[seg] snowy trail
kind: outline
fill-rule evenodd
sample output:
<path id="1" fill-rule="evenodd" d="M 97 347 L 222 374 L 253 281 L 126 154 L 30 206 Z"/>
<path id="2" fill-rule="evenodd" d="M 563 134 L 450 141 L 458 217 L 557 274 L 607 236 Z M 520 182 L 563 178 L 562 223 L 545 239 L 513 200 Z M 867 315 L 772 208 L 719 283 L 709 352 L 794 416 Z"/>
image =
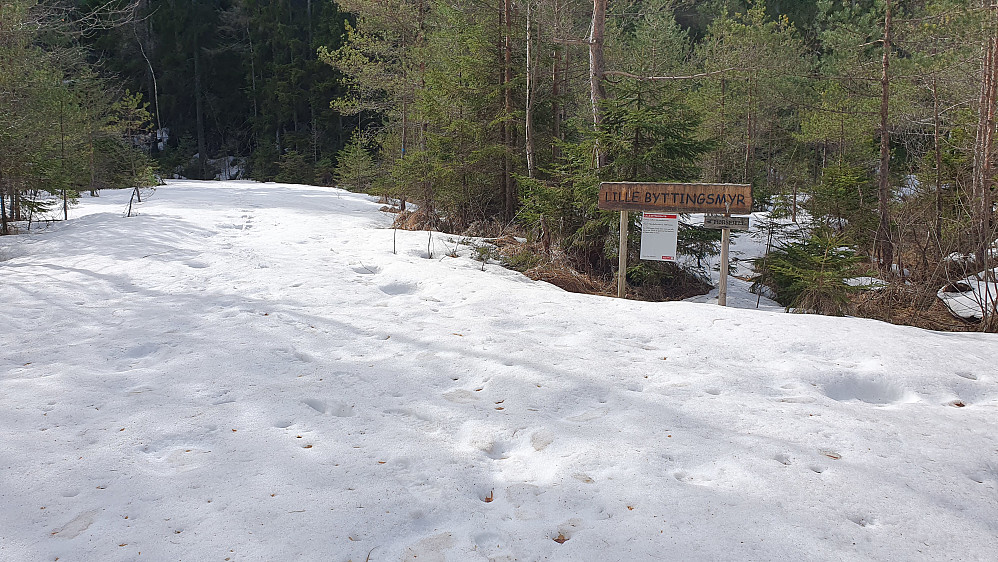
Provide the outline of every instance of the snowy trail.
<path id="1" fill-rule="evenodd" d="M 180 182 L 162 187 L 127 220 L 118 213 L 128 194 L 112 193 L 84 202 L 76 219 L 19 239 L 0 239 L 0 303 L 0 504 L 0 560 L 365 560 L 599 560 L 833 559 L 848 560 L 989 560 L 998 552 L 998 382 L 994 335 L 936 333 L 863 320 L 803 316 L 690 303 L 645 303 L 571 294 L 492 265 L 443 255 L 455 245 L 439 235 L 433 260 L 426 259 L 427 232 L 397 232 L 397 255 L 387 217 L 366 197 L 323 188 L 242 182 Z"/>

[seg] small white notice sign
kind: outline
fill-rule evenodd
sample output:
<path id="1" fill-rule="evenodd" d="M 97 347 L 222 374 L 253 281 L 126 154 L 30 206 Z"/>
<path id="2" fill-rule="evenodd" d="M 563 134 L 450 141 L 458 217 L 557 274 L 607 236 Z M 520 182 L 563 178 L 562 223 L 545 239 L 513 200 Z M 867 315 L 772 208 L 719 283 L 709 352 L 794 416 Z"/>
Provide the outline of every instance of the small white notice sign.
<path id="1" fill-rule="evenodd" d="M 640 259 L 644 260 L 665 261 L 675 261 L 676 257 L 679 218 L 678 214 L 642 212 L 642 221 Z"/>

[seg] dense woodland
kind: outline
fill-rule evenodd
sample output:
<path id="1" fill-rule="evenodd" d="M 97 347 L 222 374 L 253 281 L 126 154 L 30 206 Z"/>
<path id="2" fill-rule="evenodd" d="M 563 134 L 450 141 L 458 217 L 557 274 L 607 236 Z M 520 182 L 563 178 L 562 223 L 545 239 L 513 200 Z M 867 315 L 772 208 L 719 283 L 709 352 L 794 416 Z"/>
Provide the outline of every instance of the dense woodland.
<path id="1" fill-rule="evenodd" d="M 229 157 L 240 157 L 239 171 L 256 179 L 333 185 L 382 195 L 400 206 L 399 225 L 496 237 L 513 231 L 525 234 L 533 244 L 503 257 L 511 267 L 527 270 L 558 262 L 600 282 L 615 274 L 617 215 L 596 209 L 598 181 L 691 181 L 751 183 L 756 205 L 790 221 L 771 221 L 772 253 L 755 265 L 756 284 L 768 286 L 782 303 L 806 311 L 859 314 L 937 328 L 931 314 L 937 289 L 973 274 L 994 281 L 995 237 L 994 140 L 998 77 L 998 7 L 982 0 L 786 0 L 782 1 L 606 0 L 192 0 L 82 1 L 5 0 L 0 10 L 0 184 L 4 233 L 57 196 L 150 182 L 154 173 L 195 178 L 231 177 Z M 685 268 L 631 260 L 627 280 L 639 298 L 669 297 L 696 289 L 703 258 L 717 251 L 716 232 L 684 226 L 679 251 L 693 258 Z M 888 288 L 863 292 L 841 280 L 868 273 L 890 282 Z M 995 330 L 997 313 L 980 325 Z"/>

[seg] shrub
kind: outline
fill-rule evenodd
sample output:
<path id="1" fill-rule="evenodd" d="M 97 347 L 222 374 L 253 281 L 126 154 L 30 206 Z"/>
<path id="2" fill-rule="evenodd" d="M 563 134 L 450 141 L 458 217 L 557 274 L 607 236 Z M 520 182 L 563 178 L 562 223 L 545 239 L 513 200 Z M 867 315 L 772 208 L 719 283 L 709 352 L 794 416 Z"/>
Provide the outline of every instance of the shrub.
<path id="1" fill-rule="evenodd" d="M 843 315 L 849 303 L 849 297 L 861 289 L 847 284 L 845 280 L 855 275 L 857 266 L 861 258 L 850 248 L 844 247 L 842 237 L 832 235 L 827 231 L 820 231 L 802 241 L 792 241 L 784 243 L 766 256 L 755 261 L 756 269 L 759 273 L 753 280 L 753 290 L 759 291 L 762 284 L 772 289 L 778 302 L 795 311 L 831 315 Z"/>

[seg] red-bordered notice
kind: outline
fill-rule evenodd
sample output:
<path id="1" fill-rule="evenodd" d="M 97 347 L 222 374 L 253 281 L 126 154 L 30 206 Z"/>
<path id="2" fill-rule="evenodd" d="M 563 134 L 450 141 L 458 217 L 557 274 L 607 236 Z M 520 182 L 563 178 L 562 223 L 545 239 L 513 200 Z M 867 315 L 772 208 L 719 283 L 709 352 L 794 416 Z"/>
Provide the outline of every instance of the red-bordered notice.
<path id="1" fill-rule="evenodd" d="M 642 215 L 640 259 L 656 261 L 675 261 L 676 256 L 679 214 L 645 212 Z"/>

